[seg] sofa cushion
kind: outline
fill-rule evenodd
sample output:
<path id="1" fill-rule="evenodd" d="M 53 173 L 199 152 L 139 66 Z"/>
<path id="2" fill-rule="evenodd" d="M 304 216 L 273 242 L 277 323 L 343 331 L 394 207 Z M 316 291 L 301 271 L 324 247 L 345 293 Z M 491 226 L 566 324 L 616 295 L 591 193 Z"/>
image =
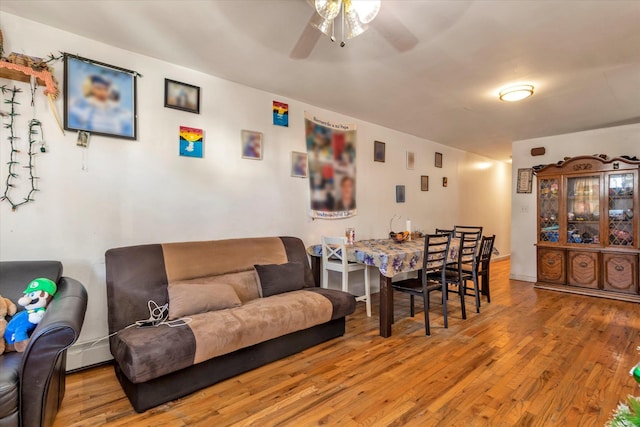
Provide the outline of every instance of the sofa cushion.
<path id="1" fill-rule="evenodd" d="M 16 412 L 18 408 L 19 390 L 19 373 L 22 357 L 22 353 L 14 353 L 6 353 L 0 356 L 0 420 Z"/>
<path id="2" fill-rule="evenodd" d="M 123 329 L 113 339 L 113 354 L 123 372 L 132 383 L 141 383 L 184 368 L 194 364 L 290 333 L 302 330 L 330 321 L 336 312 L 333 300 L 325 295 L 305 289 L 256 299 L 237 307 L 193 315 L 191 322 L 184 326 L 171 328 L 163 325 L 156 327 Z M 353 300 L 353 296 L 346 294 Z"/>
<path id="3" fill-rule="evenodd" d="M 169 302 L 169 319 L 174 320 L 186 316 L 234 307 L 241 305 L 241 302 L 234 289 L 231 285 L 226 284 L 180 283 L 168 284 Z"/>
<path id="4" fill-rule="evenodd" d="M 242 303 L 245 303 L 249 301 L 260 297 L 259 286 L 256 279 L 256 274 L 254 268 L 253 270 L 234 273 L 224 274 L 220 275 L 203 277 L 195 279 L 177 281 L 171 283 L 182 284 L 223 284 L 232 286 L 236 293 Z"/>
<path id="5" fill-rule="evenodd" d="M 255 265 L 255 268 L 263 297 L 266 297 L 286 292 L 303 289 L 305 285 L 304 280 L 304 267 L 302 263 L 294 262 L 289 263 L 264 265 Z"/>

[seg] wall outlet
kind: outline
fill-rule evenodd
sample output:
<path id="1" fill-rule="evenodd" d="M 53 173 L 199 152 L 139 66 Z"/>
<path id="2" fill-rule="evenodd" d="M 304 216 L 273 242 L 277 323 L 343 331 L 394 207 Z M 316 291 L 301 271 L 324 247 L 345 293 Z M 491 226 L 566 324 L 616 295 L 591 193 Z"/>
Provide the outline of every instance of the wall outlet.
<path id="1" fill-rule="evenodd" d="M 520 212 L 523 213 L 528 213 L 529 211 L 529 207 L 526 205 L 522 205 L 520 208 Z"/>

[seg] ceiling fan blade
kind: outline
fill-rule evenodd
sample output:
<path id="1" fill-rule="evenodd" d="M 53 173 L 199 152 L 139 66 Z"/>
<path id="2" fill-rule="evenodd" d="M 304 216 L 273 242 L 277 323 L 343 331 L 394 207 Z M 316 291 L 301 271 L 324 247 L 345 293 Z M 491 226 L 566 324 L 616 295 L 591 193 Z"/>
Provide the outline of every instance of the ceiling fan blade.
<path id="1" fill-rule="evenodd" d="M 395 15 L 388 7 L 382 7 L 377 17 L 369 24 L 377 30 L 394 48 L 400 52 L 405 52 L 414 48 L 419 41 L 413 34 Z"/>
<path id="2" fill-rule="evenodd" d="M 296 44 L 293 48 L 289 56 L 293 59 L 304 59 L 308 57 L 313 49 L 317 43 L 322 33 L 318 30 L 311 26 L 311 22 L 314 18 L 315 12 L 314 12 L 305 27 Z"/>

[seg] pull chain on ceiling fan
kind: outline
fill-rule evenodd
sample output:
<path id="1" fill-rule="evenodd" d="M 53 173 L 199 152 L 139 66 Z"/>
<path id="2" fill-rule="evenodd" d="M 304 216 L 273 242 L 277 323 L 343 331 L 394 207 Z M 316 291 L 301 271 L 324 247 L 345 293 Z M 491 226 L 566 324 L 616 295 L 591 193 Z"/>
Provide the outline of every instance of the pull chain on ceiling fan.
<path id="1" fill-rule="evenodd" d="M 376 17 L 380 9 L 380 0 L 315 0 L 315 9 L 317 13 L 311 20 L 311 25 L 323 33 L 330 37 L 331 41 L 336 42 L 334 21 L 341 12 L 341 25 L 342 39 L 340 44 L 341 48 L 345 46 L 345 39 L 350 39 L 359 35 L 366 31 L 370 22 Z"/>

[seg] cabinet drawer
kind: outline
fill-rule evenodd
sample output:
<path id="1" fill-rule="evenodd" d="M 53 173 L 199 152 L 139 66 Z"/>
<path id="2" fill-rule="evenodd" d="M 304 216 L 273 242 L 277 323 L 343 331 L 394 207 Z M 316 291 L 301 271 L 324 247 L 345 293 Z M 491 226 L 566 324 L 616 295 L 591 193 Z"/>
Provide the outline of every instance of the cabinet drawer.
<path id="1" fill-rule="evenodd" d="M 541 282 L 558 283 L 562 284 L 566 283 L 565 251 L 560 249 L 538 248 L 537 255 L 538 255 L 537 272 L 537 280 Z"/>
<path id="2" fill-rule="evenodd" d="M 638 294 L 638 255 L 606 253 L 603 256 L 603 267 L 604 289 L 611 291 Z"/>
<path id="3" fill-rule="evenodd" d="M 598 252 L 569 251 L 568 254 L 568 283 L 572 285 L 596 289 L 598 286 L 599 268 L 598 261 Z"/>

